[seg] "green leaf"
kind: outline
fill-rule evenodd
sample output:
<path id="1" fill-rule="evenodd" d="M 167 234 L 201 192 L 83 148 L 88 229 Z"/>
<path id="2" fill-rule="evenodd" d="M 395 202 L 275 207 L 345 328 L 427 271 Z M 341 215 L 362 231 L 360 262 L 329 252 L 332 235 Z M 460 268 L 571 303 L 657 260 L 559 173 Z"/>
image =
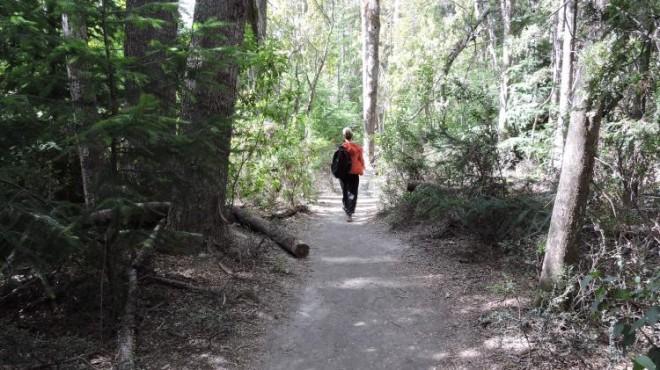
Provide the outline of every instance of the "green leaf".
<path id="1" fill-rule="evenodd" d="M 648 325 L 653 325 L 657 323 L 660 319 L 660 306 L 652 306 L 647 312 L 644 317 L 645 320 Z"/>
<path id="2" fill-rule="evenodd" d="M 652 370 L 656 370 L 657 368 L 656 366 L 650 358 L 644 355 L 638 355 L 634 360 L 634 365 L 633 370 L 641 370 L 645 369 Z"/>
<path id="3" fill-rule="evenodd" d="M 614 298 L 618 300 L 630 300 L 632 297 L 632 293 L 629 291 L 625 289 L 615 289 L 614 294 Z"/>
<path id="4" fill-rule="evenodd" d="M 623 334 L 626 324 L 623 320 L 620 320 L 614 325 L 613 330 L 613 336 L 616 337 L 620 336 Z"/>
<path id="5" fill-rule="evenodd" d="M 649 351 L 647 354 L 647 355 L 653 362 L 656 366 L 660 365 L 660 348 L 653 346 Z"/>
<path id="6" fill-rule="evenodd" d="M 580 285 L 581 289 L 584 289 L 593 281 L 593 277 L 591 275 L 588 275 L 584 276 L 580 281 Z"/>

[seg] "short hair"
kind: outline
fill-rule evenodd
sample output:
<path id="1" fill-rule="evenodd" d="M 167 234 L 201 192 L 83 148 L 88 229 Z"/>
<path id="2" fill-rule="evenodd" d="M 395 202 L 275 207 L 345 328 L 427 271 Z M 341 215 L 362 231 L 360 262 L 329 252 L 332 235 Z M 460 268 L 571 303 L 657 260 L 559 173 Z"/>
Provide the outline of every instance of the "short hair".
<path id="1" fill-rule="evenodd" d="M 350 140 L 351 140 L 353 136 L 353 132 L 352 131 L 349 127 L 345 127 L 344 129 L 343 127 L 342 133 L 345 139 Z"/>

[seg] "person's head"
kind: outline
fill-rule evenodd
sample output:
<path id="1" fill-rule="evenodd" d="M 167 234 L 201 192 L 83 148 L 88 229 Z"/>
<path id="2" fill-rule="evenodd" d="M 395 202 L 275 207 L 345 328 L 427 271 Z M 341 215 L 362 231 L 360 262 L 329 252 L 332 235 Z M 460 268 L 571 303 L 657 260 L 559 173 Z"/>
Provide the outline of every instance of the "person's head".
<path id="1" fill-rule="evenodd" d="M 353 134 L 352 130 L 348 127 L 346 127 L 342 130 L 342 134 L 345 139 L 349 141 L 352 140 Z"/>

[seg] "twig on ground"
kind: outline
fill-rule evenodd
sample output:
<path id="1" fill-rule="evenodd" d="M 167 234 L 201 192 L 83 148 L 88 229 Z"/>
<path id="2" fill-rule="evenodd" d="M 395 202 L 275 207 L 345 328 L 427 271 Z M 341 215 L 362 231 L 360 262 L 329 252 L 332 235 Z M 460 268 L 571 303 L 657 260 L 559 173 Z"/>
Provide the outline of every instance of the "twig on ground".
<path id="1" fill-rule="evenodd" d="M 196 292 L 205 293 L 218 296 L 224 294 L 224 289 L 220 288 L 211 287 L 207 287 L 190 284 L 182 281 L 155 275 L 149 275 L 148 278 L 153 281 L 161 284 L 180 289 L 184 289 L 189 290 Z"/>

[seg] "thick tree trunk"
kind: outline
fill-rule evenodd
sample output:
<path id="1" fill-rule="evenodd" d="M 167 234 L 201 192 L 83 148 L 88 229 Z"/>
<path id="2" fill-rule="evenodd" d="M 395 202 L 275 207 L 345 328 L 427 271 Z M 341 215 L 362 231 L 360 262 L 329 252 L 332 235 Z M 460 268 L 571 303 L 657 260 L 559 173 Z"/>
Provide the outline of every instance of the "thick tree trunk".
<path id="1" fill-rule="evenodd" d="M 267 34 L 267 0 L 249 0 L 249 6 L 248 17 L 252 30 L 256 37 L 258 42 L 262 43 L 265 39 Z"/>
<path id="2" fill-rule="evenodd" d="M 164 69 L 166 65 L 166 54 L 163 49 L 174 44 L 177 30 L 177 9 L 171 7 L 171 0 L 126 0 L 127 20 L 125 30 L 124 52 L 126 57 L 130 58 L 130 71 L 144 76 L 144 83 L 140 87 L 133 78 L 126 81 L 126 92 L 129 103 L 133 105 L 138 103 L 141 92 L 156 96 L 164 109 L 172 110 L 176 101 L 176 84 L 166 73 Z M 152 18 L 162 22 L 159 27 L 145 26 L 139 26 L 129 18 L 133 16 Z"/>
<path id="3" fill-rule="evenodd" d="M 498 118 L 498 140 L 502 141 L 508 138 L 510 134 L 509 130 L 508 115 L 509 85 L 509 70 L 511 63 L 511 45 L 512 41 L 511 24 L 512 13 L 514 4 L 514 0 L 501 0 L 501 8 L 503 23 L 502 56 L 502 60 L 500 72 L 499 113 Z"/>
<path id="4" fill-rule="evenodd" d="M 564 25 L 562 39 L 561 73 L 560 77 L 559 106 L 559 110 L 553 139 L 552 154 L 552 163 L 554 168 L 561 169 L 562 155 L 564 149 L 566 133 L 566 128 L 570 113 L 573 81 L 573 68 L 575 57 L 575 40 L 576 24 L 577 0 L 568 0 L 565 5 Z"/>
<path id="5" fill-rule="evenodd" d="M 185 133 L 197 144 L 195 153 L 186 157 L 181 166 L 182 177 L 175 190 L 173 209 L 170 213 L 170 227 L 179 230 L 203 233 L 211 240 L 222 244 L 224 236 L 224 218 L 222 214 L 225 206 L 233 115 L 237 92 L 238 65 L 228 50 L 239 45 L 243 40 L 249 0 L 198 0 L 195 7 L 194 22 L 198 24 L 213 20 L 220 21 L 212 30 L 208 27 L 194 34 L 192 40 L 192 54 L 187 62 L 189 67 L 187 85 L 189 91 L 184 95 L 183 110 L 184 119 L 189 122 L 184 129 Z"/>
<path id="6" fill-rule="evenodd" d="M 588 95 L 584 79 L 585 68 L 583 65 L 576 74 L 575 103 L 571 114 L 558 188 L 553 209 L 550 227 L 548 235 L 540 282 L 542 288 L 548 290 L 561 280 L 564 270 L 565 263 L 572 263 L 578 258 L 577 243 L 582 221 L 582 216 L 586 205 L 596 152 L 601 122 L 603 116 L 608 108 L 601 102 L 596 108 L 592 109 L 591 99 Z"/>
<path id="7" fill-rule="evenodd" d="M 370 163 L 373 164 L 375 159 L 375 149 L 374 136 L 378 118 L 377 111 L 378 80 L 379 74 L 379 43 L 380 21 L 380 9 L 379 0 L 362 0 L 361 15 L 362 13 L 362 33 L 363 43 L 362 47 L 363 61 L 363 112 L 364 138 L 364 147 Z"/>
<path id="8" fill-rule="evenodd" d="M 67 61 L 67 75 L 72 104 L 74 108 L 74 124 L 72 130 L 77 139 L 78 152 L 81 168 L 81 177 L 84 197 L 86 206 L 91 208 L 96 204 L 98 196 L 99 176 L 101 169 L 101 163 L 102 147 L 94 140 L 83 138 L 79 135 L 93 125 L 97 116 L 96 111 L 96 97 L 91 82 L 91 75 L 81 58 Z M 74 42 L 80 42 L 86 44 L 88 39 L 87 26 L 82 14 L 69 14 L 63 13 L 62 18 L 62 26 L 64 37 Z"/>

